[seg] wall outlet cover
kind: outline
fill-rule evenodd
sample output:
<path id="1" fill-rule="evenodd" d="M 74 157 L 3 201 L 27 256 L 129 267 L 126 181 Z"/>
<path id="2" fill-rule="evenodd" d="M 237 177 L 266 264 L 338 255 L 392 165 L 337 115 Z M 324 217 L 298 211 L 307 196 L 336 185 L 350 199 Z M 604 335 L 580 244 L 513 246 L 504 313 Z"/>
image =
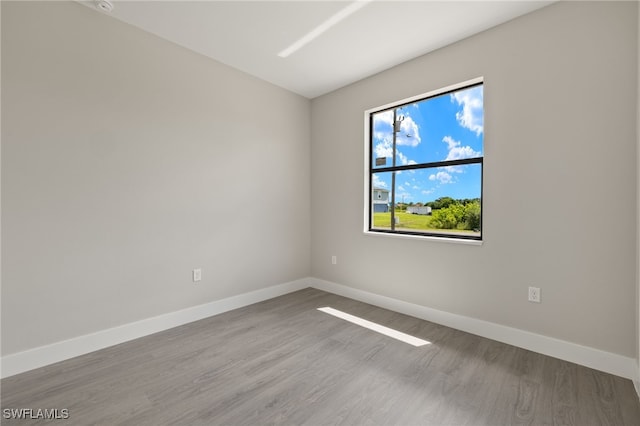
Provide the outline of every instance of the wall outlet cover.
<path id="1" fill-rule="evenodd" d="M 197 282 L 202 280 L 202 271 L 199 267 L 198 269 L 194 269 L 192 272 L 192 276 L 193 282 Z"/>
<path id="2" fill-rule="evenodd" d="M 528 301 L 536 303 L 540 303 L 541 302 L 540 297 L 541 292 L 540 288 L 536 287 L 529 287 L 528 292 Z"/>

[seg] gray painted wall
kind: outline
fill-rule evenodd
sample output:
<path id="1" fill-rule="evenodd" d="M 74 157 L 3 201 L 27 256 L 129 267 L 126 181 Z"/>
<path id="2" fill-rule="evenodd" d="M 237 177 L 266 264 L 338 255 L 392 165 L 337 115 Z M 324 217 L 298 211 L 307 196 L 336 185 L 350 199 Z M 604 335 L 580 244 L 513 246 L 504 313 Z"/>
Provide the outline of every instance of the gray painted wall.
<path id="1" fill-rule="evenodd" d="M 307 276 L 310 269 L 309 155 L 310 101 L 249 76 L 74 3 L 2 3 L 2 350 L 4 355 Z M 191 283 L 191 269 L 203 268 L 203 282 Z"/>
<path id="2" fill-rule="evenodd" d="M 640 396 L 640 7 L 638 8 L 637 23 L 638 28 L 637 35 L 637 55 L 638 53 L 637 74 L 638 81 L 637 90 L 637 120 L 636 124 L 637 150 L 636 182 L 637 188 L 637 197 L 636 224 L 637 228 L 636 253 L 636 296 L 637 300 L 636 313 L 637 334 L 636 334 L 638 373 L 636 380 L 636 390 Z"/>
<path id="3" fill-rule="evenodd" d="M 555 4 L 312 101 L 312 276 L 359 289 L 580 344 L 631 357 L 637 357 L 636 306 L 636 198 L 637 6 L 634 2 L 580 3 Z M 485 77 L 484 245 L 478 246 L 363 235 L 363 110 L 480 76 Z M 527 303 L 527 286 L 541 286 L 542 304 Z M 338 265 L 331 265 L 331 255 L 338 255 Z"/>

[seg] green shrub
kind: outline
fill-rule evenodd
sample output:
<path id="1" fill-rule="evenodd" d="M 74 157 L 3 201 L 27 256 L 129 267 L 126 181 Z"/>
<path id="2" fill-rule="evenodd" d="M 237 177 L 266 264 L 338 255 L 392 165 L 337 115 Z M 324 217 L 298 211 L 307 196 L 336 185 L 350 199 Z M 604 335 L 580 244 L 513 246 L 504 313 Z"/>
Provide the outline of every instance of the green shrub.
<path id="1" fill-rule="evenodd" d="M 465 225 L 464 229 L 471 230 L 476 230 L 480 229 L 481 207 L 479 201 L 474 201 L 465 205 Z"/>
<path id="2" fill-rule="evenodd" d="M 473 201 L 466 204 L 462 204 L 458 202 L 451 204 L 447 207 L 433 211 L 432 215 L 431 226 L 437 229 L 450 229 L 475 230 L 480 228 L 480 216 L 481 210 L 479 201 Z"/>

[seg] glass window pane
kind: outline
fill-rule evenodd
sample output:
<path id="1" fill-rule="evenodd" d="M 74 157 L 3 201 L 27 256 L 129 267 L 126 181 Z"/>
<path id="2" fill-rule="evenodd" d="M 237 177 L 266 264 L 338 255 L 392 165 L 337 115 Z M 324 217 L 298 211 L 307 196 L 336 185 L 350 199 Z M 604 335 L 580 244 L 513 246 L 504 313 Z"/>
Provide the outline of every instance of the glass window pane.
<path id="1" fill-rule="evenodd" d="M 388 110 L 371 115 L 372 125 L 372 130 L 371 134 L 372 148 L 371 156 L 372 162 L 371 167 L 374 169 L 384 167 L 389 167 L 393 166 L 393 150 L 392 143 L 393 133 L 392 129 L 393 115 L 393 110 Z"/>
<path id="2" fill-rule="evenodd" d="M 484 121 L 483 98 L 483 85 L 474 87 L 435 97 L 408 105 L 397 109 L 397 116 L 402 119 L 400 130 L 396 136 L 396 165 L 420 164 L 424 163 L 483 157 L 483 127 Z M 391 118 L 389 122 L 388 130 L 389 147 L 392 146 Z"/>
<path id="3" fill-rule="evenodd" d="M 482 164 L 471 164 L 465 165 L 400 171 L 396 172 L 395 198 L 396 202 L 396 230 L 401 231 L 437 233 L 479 237 L 481 228 L 480 219 L 482 172 Z"/>
<path id="4" fill-rule="evenodd" d="M 383 173 L 374 173 L 372 177 L 371 212 L 372 216 L 371 227 L 375 229 L 390 229 L 391 219 L 390 207 L 391 203 L 391 190 L 392 172 L 385 172 Z"/>

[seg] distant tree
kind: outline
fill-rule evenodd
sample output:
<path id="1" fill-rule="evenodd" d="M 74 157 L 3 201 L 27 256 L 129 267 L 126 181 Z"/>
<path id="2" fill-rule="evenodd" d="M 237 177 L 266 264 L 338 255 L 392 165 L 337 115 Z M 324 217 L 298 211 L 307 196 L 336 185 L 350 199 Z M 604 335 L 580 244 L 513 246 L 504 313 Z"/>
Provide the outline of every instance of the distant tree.
<path id="1" fill-rule="evenodd" d="M 464 199 L 456 200 L 460 203 L 466 206 L 467 205 L 478 202 L 477 203 L 479 204 L 480 200 L 479 198 L 475 198 L 471 199 Z"/>
<path id="2" fill-rule="evenodd" d="M 450 197 L 441 197 L 437 199 L 429 206 L 435 209 L 440 209 L 447 208 L 453 204 L 456 204 L 456 200 Z"/>
<path id="3" fill-rule="evenodd" d="M 464 208 L 465 210 L 464 214 L 465 218 L 464 229 L 471 230 L 476 230 L 480 229 L 481 206 L 479 200 L 471 200 Z"/>

